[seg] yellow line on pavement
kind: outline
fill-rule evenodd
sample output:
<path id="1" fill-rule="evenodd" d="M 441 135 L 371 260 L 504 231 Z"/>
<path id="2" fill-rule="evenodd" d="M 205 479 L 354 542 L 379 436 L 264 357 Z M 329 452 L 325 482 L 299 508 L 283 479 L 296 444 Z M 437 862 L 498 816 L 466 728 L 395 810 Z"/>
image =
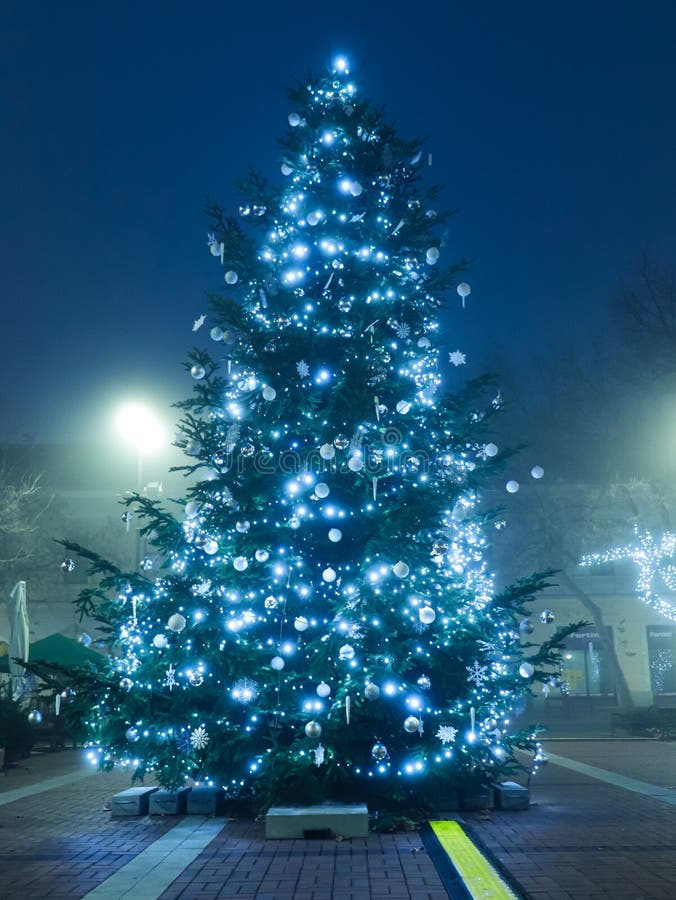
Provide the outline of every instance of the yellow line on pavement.
<path id="1" fill-rule="evenodd" d="M 495 900 L 518 900 L 517 896 L 509 887 L 466 834 L 457 821 L 430 821 L 430 826 L 439 842 L 463 881 L 466 889 L 472 897 L 481 900 L 488 898 Z"/>

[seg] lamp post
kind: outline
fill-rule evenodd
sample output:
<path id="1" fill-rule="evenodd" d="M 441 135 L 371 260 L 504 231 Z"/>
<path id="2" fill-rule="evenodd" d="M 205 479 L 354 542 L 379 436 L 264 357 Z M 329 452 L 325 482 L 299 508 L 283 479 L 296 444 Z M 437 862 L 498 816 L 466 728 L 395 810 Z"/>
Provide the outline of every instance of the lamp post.
<path id="1" fill-rule="evenodd" d="M 116 418 L 117 431 L 124 441 L 136 450 L 137 456 L 137 493 L 144 493 L 143 476 L 143 465 L 145 455 L 160 448 L 166 441 L 166 431 L 157 415 L 145 405 L 135 400 L 122 405 L 117 411 Z M 142 557 L 141 536 L 140 526 L 136 531 L 134 545 L 134 570 L 138 569 Z"/>
<path id="2" fill-rule="evenodd" d="M 116 416 L 117 431 L 124 440 L 137 451 L 137 488 L 140 494 L 143 488 L 143 468 L 144 456 L 148 453 L 158 449 L 165 441 L 166 436 L 165 429 L 154 411 L 140 402 L 134 401 L 125 404 L 118 409 Z"/>

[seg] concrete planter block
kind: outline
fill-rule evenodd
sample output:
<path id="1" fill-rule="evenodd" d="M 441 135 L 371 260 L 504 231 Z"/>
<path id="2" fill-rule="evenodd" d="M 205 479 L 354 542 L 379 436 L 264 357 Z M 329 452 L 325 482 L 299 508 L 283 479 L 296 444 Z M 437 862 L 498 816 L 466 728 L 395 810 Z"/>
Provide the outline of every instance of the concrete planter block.
<path id="1" fill-rule="evenodd" d="M 268 811 L 265 821 L 265 839 L 299 839 L 315 837 L 326 837 L 341 836 L 347 838 L 368 836 L 368 810 L 366 804 L 349 804 L 328 803 L 319 805 L 303 807 L 273 807 Z"/>
<path id="2" fill-rule="evenodd" d="M 529 789 L 515 782 L 507 781 L 495 785 L 494 790 L 494 800 L 496 808 L 503 810 L 521 810 L 528 809 L 530 802 L 530 794 Z"/>
<path id="3" fill-rule="evenodd" d="M 182 787 L 175 791 L 161 789 L 150 795 L 149 812 L 150 815 L 182 815 L 186 813 L 188 795 L 191 789 L 187 787 Z"/>
<path id="4" fill-rule="evenodd" d="M 461 809 L 466 811 L 488 809 L 492 807 L 493 803 L 493 799 L 492 792 L 487 788 L 461 794 Z"/>
<path id="5" fill-rule="evenodd" d="M 191 788 L 187 796 L 187 815 L 216 815 L 221 809 L 223 795 L 221 789 L 203 786 Z"/>
<path id="6" fill-rule="evenodd" d="M 150 796 L 159 789 L 156 787 L 132 787 L 113 796 L 111 807 L 111 814 L 113 817 L 136 816 L 144 815 L 148 814 Z"/>

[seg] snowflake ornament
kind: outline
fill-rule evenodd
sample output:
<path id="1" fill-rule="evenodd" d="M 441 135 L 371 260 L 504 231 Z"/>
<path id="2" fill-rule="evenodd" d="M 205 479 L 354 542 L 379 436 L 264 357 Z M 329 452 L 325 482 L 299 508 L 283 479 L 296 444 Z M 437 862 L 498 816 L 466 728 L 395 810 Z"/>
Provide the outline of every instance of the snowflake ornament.
<path id="1" fill-rule="evenodd" d="M 190 733 L 190 742 L 193 748 L 199 750 L 205 749 L 209 741 L 209 736 L 206 730 L 203 726 L 200 726 Z"/>
<path id="2" fill-rule="evenodd" d="M 477 687 L 480 687 L 484 682 L 488 680 L 487 670 L 487 666 L 482 666 L 476 659 L 471 666 L 466 667 L 468 674 L 468 682 L 474 682 Z"/>
<path id="3" fill-rule="evenodd" d="M 304 360 L 300 360 L 296 365 L 296 369 L 300 378 L 303 379 L 308 378 L 310 374 L 310 369 L 308 365 Z"/>
<path id="4" fill-rule="evenodd" d="M 166 671 L 166 676 L 164 684 L 171 692 L 177 684 L 175 675 L 176 671 L 172 664 L 170 665 Z"/>
<path id="5" fill-rule="evenodd" d="M 259 684 L 252 679 L 244 677 L 235 682 L 231 689 L 231 695 L 235 700 L 244 705 L 254 701 L 258 697 L 259 691 Z"/>
<path id="6" fill-rule="evenodd" d="M 396 322 L 392 322 L 392 327 L 394 330 L 397 337 L 403 340 L 410 336 L 410 326 L 405 323 L 401 323 L 394 321 Z"/>
<path id="7" fill-rule="evenodd" d="M 440 725 L 436 734 L 436 735 L 444 745 L 454 742 L 459 730 L 451 726 Z"/>
<path id="8" fill-rule="evenodd" d="M 466 363 L 466 355 L 459 350 L 457 350 L 449 353 L 449 360 L 455 368 Z"/>
<path id="9" fill-rule="evenodd" d="M 325 750 L 324 746 L 320 743 L 317 747 L 313 749 L 314 757 L 315 757 L 314 762 L 315 766 L 320 766 L 324 763 L 325 759 Z"/>
<path id="10" fill-rule="evenodd" d="M 206 316 L 202 313 L 194 322 L 192 327 L 192 331 L 195 332 L 199 330 L 203 325 L 206 320 Z"/>

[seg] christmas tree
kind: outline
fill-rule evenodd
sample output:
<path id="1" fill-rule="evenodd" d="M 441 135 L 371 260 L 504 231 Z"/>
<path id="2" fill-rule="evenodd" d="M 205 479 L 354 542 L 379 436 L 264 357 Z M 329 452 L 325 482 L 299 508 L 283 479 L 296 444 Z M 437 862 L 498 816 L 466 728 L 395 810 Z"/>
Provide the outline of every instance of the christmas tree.
<path id="1" fill-rule="evenodd" d="M 527 604 L 544 580 L 535 576 L 497 594 L 485 557 L 492 513 L 482 507 L 477 487 L 501 465 L 487 429 L 500 404 L 491 380 L 476 381 L 454 395 L 441 393 L 442 352 L 451 348 L 437 318 L 447 295 L 466 297 L 470 287 L 456 284 L 461 266 L 444 265 L 443 215 L 434 210 L 435 190 L 420 183 L 429 163 L 419 141 L 406 141 L 359 92 L 343 58 L 328 73 L 291 92 L 292 110 L 282 142 L 284 186 L 278 191 L 254 174 L 242 186 L 244 201 L 235 217 L 213 204 L 208 246 L 223 274 L 226 293 L 211 297 L 210 350 L 194 349 L 186 366 L 193 381 L 193 396 L 181 402 L 180 445 L 186 453 L 187 491 L 178 516 L 137 494 L 132 505 L 163 564 L 131 574 L 78 545 L 64 544 L 89 560 L 102 583 L 80 595 L 80 609 L 103 623 L 112 654 L 110 674 L 87 682 L 91 756 L 103 766 L 128 765 L 138 776 L 151 771 L 162 785 L 175 788 L 187 779 L 225 787 L 231 794 L 251 792 L 264 807 L 274 801 L 431 796 L 443 786 L 477 787 L 514 767 L 516 747 L 542 754 L 534 733 L 515 730 L 513 716 L 534 681 L 549 679 L 565 628 L 540 648 L 521 644 Z"/>

